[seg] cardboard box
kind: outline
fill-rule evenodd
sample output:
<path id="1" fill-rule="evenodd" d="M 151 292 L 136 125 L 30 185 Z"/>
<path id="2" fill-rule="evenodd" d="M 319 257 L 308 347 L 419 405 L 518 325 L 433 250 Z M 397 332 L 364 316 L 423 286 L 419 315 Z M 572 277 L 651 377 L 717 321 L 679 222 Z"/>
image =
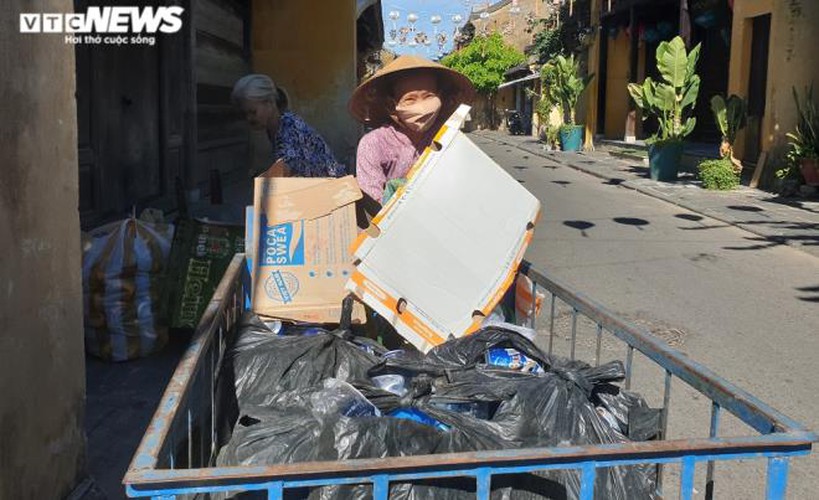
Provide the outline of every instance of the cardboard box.
<path id="1" fill-rule="evenodd" d="M 403 337 L 424 352 L 452 337 L 459 337 L 474 332 L 497 304 L 511 284 L 531 237 L 540 209 L 539 201 L 474 144 L 459 130 L 470 108 L 462 105 L 436 135 L 433 148 L 428 148 L 409 172 L 407 182 L 373 219 L 370 227 L 356 239 L 351 251 L 359 261 L 347 287 L 394 326 Z"/>
<path id="2" fill-rule="evenodd" d="M 350 176 L 336 179 L 312 178 L 275 177 L 275 167 L 255 179 L 254 196 L 251 261 L 252 265 L 252 308 L 257 314 L 300 322 L 337 323 L 340 317 L 342 300 L 348 294 L 344 285 L 352 271 L 352 260 L 347 251 L 357 232 L 355 203 L 362 195 L 354 178 Z M 365 316 L 363 306 L 358 304 L 352 317 L 363 323 Z"/>
<path id="3" fill-rule="evenodd" d="M 245 252 L 244 227 L 237 225 L 209 222 L 192 219 L 182 219 L 178 222 L 169 260 L 165 305 L 169 308 L 170 326 L 174 328 L 196 328 L 219 283 L 235 253 Z"/>

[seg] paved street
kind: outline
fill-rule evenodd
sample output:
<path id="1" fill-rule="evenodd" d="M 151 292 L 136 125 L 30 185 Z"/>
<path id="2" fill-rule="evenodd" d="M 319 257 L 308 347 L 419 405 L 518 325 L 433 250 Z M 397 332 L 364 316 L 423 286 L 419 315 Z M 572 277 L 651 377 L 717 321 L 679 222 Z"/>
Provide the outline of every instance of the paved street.
<path id="1" fill-rule="evenodd" d="M 759 244 L 759 237 L 740 229 L 571 168 L 495 140 L 490 136 L 473 133 L 470 137 L 543 202 L 543 213 L 526 258 L 623 316 L 649 328 L 678 349 L 790 416 L 819 430 L 819 401 L 816 396 L 816 360 L 819 355 L 819 258 L 787 246 Z M 672 390 L 671 437 L 708 437 L 709 400 L 678 384 Z M 764 462 L 756 461 L 746 464 L 717 467 L 717 493 L 733 498 L 763 498 Z M 819 455 L 796 461 L 788 491 L 795 498 L 814 498 L 819 488 Z M 663 375 L 645 359 L 636 363 L 636 389 L 645 393 L 656 406 Z M 751 430 L 727 419 L 721 435 L 750 435 Z M 603 359 L 624 358 L 624 350 L 604 353 Z M 704 468 L 698 468 L 697 489 L 702 496 Z M 732 491 L 720 490 L 720 479 L 730 479 Z"/>

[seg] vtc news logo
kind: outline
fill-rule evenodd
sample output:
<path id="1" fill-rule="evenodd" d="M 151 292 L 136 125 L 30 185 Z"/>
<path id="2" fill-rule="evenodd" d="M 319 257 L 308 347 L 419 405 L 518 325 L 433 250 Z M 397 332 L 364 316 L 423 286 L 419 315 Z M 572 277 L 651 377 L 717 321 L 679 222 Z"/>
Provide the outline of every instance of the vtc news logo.
<path id="1" fill-rule="evenodd" d="M 89 7 L 85 13 L 20 13 L 20 33 L 145 33 L 149 34 L 164 33 L 176 33 L 181 29 L 183 8 L 176 6 L 165 6 L 157 8 L 147 7 Z"/>

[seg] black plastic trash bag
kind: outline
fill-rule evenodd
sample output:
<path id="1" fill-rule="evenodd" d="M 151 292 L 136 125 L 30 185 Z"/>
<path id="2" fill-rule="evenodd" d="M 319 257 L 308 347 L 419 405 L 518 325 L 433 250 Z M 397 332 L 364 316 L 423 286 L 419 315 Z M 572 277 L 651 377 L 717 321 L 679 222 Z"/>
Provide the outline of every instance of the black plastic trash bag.
<path id="1" fill-rule="evenodd" d="M 237 401 L 241 407 L 248 404 L 263 404 L 266 398 L 283 391 L 311 387 L 330 377 L 346 381 L 366 379 L 368 370 L 380 362 L 380 357 L 385 351 L 380 345 L 361 337 L 351 338 L 342 331 L 304 336 L 298 335 L 274 335 L 261 323 L 248 317 L 240 330 L 235 344 L 228 354 L 228 368 L 233 370 Z"/>
<path id="2" fill-rule="evenodd" d="M 653 437 L 652 411 L 638 395 L 620 390 L 616 383 L 625 379 L 622 363 L 614 362 L 598 367 L 547 355 L 518 333 L 494 326 L 434 348 L 425 356 L 413 352 L 385 353 L 366 341 L 340 332 L 306 336 L 275 336 L 256 323 L 247 322 L 229 358 L 233 360 L 240 414 L 231 439 L 218 458 L 221 465 L 252 465 L 402 456 L 538 447 L 557 447 L 630 442 L 629 436 Z M 550 498 L 577 498 L 580 487 L 578 471 L 555 470 L 493 478 L 491 498 L 530 500 Z M 613 499 L 652 498 L 655 480 L 654 466 L 634 466 L 598 469 L 594 498 Z M 474 479 L 457 478 L 391 484 L 390 498 L 451 500 L 475 498 Z M 370 485 L 326 487 L 292 493 L 294 498 L 353 499 L 372 498 Z M 539 365 L 540 371 L 522 371 L 518 365 L 496 366 L 486 354 L 494 349 L 506 349 Z"/>

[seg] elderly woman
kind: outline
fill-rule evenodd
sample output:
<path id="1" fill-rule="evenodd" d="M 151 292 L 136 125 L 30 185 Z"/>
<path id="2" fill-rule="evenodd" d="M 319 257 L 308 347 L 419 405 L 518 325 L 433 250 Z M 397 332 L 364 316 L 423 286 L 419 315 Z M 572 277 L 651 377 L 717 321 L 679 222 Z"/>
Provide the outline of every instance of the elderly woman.
<path id="1" fill-rule="evenodd" d="M 470 103 L 475 94 L 474 87 L 464 75 L 431 61 L 415 56 L 401 56 L 386 66 L 357 88 L 350 100 L 349 109 L 355 118 L 374 129 L 363 137 L 358 146 L 356 175 L 361 190 L 376 202 L 381 204 L 385 188 L 390 181 L 402 179 L 432 140 L 436 132 L 461 103 Z"/>
<path id="2" fill-rule="evenodd" d="M 289 170 L 288 175 L 299 177 L 339 177 L 347 174 L 345 166 L 337 162 L 330 148 L 323 138 L 299 116 L 289 110 L 289 99 L 285 91 L 276 85 L 268 76 L 261 74 L 249 74 L 238 80 L 234 86 L 231 97 L 234 104 L 242 110 L 249 125 L 256 130 L 265 129 L 273 147 L 274 160 L 282 160 Z"/>

